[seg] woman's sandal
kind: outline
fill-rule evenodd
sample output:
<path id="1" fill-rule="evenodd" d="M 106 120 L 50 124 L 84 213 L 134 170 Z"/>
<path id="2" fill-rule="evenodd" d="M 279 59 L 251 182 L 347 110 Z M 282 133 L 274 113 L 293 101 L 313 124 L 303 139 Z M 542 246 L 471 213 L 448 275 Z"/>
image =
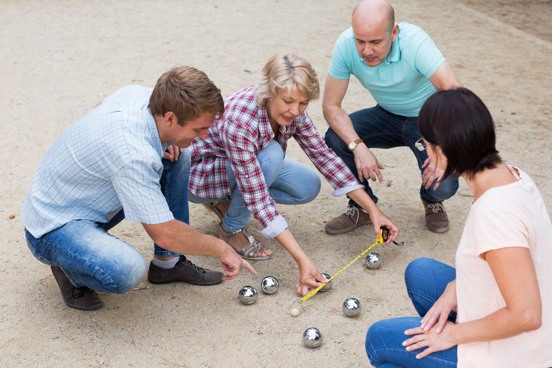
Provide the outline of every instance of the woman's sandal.
<path id="1" fill-rule="evenodd" d="M 222 222 L 222 220 L 229 207 L 229 205 L 227 202 L 217 201 L 213 201 L 215 202 L 205 203 L 203 204 L 205 207 L 217 215 Z"/>
<path id="2" fill-rule="evenodd" d="M 228 244 L 243 258 L 249 260 L 266 260 L 271 259 L 272 255 L 255 255 L 258 251 L 269 250 L 263 244 L 255 239 L 245 228 L 232 232 L 226 232 L 223 228 L 221 223 L 218 228 L 217 235 L 218 238 L 224 240 Z M 238 250 L 233 246 L 229 243 L 229 239 L 235 235 L 239 234 L 241 233 L 247 239 L 250 245 Z"/>

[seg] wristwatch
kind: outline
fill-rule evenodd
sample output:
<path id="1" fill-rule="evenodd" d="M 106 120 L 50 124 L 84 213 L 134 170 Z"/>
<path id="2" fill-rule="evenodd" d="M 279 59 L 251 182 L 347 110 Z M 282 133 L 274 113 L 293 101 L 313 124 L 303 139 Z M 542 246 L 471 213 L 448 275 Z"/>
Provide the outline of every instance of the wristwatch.
<path id="1" fill-rule="evenodd" d="M 358 144 L 363 142 L 364 141 L 360 138 L 357 139 L 353 141 L 348 144 L 348 148 L 351 152 L 352 151 L 356 148 Z"/>

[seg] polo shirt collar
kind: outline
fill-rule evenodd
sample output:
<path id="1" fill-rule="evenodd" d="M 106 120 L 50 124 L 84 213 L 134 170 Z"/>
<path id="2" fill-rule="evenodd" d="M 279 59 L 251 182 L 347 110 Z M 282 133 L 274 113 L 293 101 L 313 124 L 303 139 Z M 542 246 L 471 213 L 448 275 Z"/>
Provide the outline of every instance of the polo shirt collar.
<path id="1" fill-rule="evenodd" d="M 389 54 L 384 61 L 384 64 L 387 65 L 391 63 L 400 61 L 401 55 L 401 53 L 399 45 L 399 37 L 397 37 L 395 41 L 392 44 L 391 50 Z"/>

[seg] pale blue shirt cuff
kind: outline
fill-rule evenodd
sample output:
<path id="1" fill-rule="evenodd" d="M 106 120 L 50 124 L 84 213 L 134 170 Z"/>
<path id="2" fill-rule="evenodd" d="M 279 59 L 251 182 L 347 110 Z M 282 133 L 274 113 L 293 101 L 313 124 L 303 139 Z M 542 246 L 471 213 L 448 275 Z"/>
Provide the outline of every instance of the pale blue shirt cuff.
<path id="1" fill-rule="evenodd" d="M 346 194 L 357 189 L 362 189 L 365 187 L 361 184 L 357 183 L 356 184 L 352 184 L 345 187 L 340 188 L 331 193 L 334 197 L 338 197 Z"/>
<path id="2" fill-rule="evenodd" d="M 268 226 L 263 230 L 261 232 L 262 235 L 267 238 L 273 238 L 277 236 L 287 229 L 288 225 L 286 221 L 282 215 L 278 215 L 272 222 L 270 222 Z"/>

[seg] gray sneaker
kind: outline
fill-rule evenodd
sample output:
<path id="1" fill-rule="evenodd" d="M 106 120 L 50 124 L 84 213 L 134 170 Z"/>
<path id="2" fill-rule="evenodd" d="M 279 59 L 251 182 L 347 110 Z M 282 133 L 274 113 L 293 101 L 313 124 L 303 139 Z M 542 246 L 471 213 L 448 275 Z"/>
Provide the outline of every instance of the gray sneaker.
<path id="1" fill-rule="evenodd" d="M 205 269 L 195 265 L 184 256 L 182 254 L 174 267 L 170 269 L 164 269 L 155 265 L 151 261 L 148 272 L 148 279 L 151 284 L 163 284 L 175 282 L 184 282 L 196 285 L 211 285 L 218 284 L 223 281 L 224 274 L 221 272 Z"/>
<path id="2" fill-rule="evenodd" d="M 425 220 L 427 228 L 431 231 L 437 233 L 443 233 L 449 231 L 449 221 L 448 216 L 442 202 L 431 203 L 426 201 L 422 200 L 425 210 Z"/>
<path id="3" fill-rule="evenodd" d="M 335 235 L 343 234 L 351 231 L 361 226 L 371 223 L 369 215 L 361 209 L 350 205 L 345 213 L 329 221 L 325 226 L 325 230 L 328 234 Z"/>

